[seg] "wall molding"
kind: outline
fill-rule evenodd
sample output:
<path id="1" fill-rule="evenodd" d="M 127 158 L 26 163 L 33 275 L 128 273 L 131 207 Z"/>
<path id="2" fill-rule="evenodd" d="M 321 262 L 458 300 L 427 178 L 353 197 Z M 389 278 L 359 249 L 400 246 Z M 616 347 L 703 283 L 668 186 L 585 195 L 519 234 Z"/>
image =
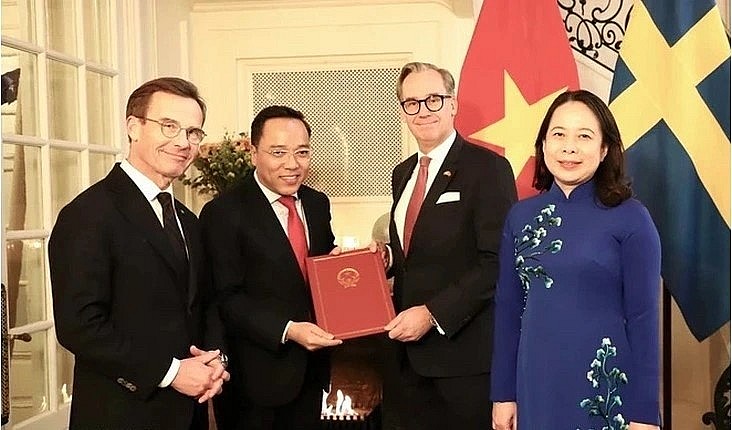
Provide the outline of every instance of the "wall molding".
<path id="1" fill-rule="evenodd" d="M 392 0 L 261 0 L 251 1 L 241 0 L 237 1 L 201 0 L 193 0 L 192 12 L 225 12 L 247 10 L 299 9 L 330 7 L 351 7 L 362 6 L 393 5 L 396 3 Z M 407 4 L 436 4 L 442 6 L 451 11 L 464 13 L 466 10 L 472 13 L 474 6 L 474 0 L 402 0 L 398 3 Z"/>

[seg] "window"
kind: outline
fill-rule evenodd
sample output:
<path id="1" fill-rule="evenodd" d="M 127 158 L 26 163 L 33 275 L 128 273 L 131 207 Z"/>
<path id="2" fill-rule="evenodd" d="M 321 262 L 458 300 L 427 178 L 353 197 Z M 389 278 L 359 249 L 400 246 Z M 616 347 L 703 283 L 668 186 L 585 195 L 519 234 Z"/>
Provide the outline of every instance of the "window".
<path id="1" fill-rule="evenodd" d="M 4 266 L 3 281 L 8 290 L 10 335 L 30 334 L 30 342 L 12 341 L 10 348 L 10 369 L 11 423 L 19 428 L 30 418 L 56 413 L 68 403 L 73 395 L 72 380 L 73 356 L 56 343 L 53 322 L 47 264 L 47 240 L 59 210 L 85 188 L 105 175 L 121 151 L 121 140 L 116 125 L 120 113 L 117 105 L 119 82 L 116 42 L 118 5 L 111 0 L 10 0 L 2 2 L 2 204 Z"/>

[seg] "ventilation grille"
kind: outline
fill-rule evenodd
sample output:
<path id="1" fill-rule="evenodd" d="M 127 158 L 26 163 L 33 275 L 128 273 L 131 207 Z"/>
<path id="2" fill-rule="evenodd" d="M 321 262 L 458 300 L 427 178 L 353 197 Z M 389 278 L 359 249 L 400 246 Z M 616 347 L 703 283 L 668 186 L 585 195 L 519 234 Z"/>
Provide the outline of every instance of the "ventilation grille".
<path id="1" fill-rule="evenodd" d="M 311 172 L 306 183 L 332 197 L 391 196 L 390 184 L 391 170 L 402 158 L 402 138 L 395 93 L 395 85 L 399 72 L 398 68 L 372 68 L 362 69 L 311 71 L 259 72 L 252 73 L 253 93 L 253 115 L 269 105 L 287 105 L 303 112 L 312 129 L 311 143 L 314 151 Z"/>

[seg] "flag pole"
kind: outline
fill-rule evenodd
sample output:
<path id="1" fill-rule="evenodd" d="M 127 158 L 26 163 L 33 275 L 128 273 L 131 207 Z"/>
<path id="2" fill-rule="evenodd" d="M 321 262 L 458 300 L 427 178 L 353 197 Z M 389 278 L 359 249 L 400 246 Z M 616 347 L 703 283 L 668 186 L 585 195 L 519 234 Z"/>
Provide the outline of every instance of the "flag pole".
<path id="1" fill-rule="evenodd" d="M 664 281 L 662 287 L 662 347 L 663 389 L 663 406 L 662 429 L 667 430 L 672 430 L 672 337 L 671 314 L 671 296 L 666 286 Z"/>

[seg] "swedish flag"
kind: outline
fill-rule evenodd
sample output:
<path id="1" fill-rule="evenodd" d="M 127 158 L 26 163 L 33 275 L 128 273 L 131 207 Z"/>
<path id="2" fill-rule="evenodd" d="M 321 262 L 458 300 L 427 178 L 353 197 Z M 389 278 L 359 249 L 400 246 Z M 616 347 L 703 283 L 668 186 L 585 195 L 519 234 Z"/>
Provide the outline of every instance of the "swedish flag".
<path id="1" fill-rule="evenodd" d="M 718 9 L 712 0 L 636 0 L 616 67 L 610 98 L 612 110 L 616 117 L 626 145 L 627 166 L 638 198 L 647 205 L 659 229 L 663 249 L 662 276 L 679 306 L 692 333 L 700 341 L 712 334 L 730 319 L 730 45 Z"/>

